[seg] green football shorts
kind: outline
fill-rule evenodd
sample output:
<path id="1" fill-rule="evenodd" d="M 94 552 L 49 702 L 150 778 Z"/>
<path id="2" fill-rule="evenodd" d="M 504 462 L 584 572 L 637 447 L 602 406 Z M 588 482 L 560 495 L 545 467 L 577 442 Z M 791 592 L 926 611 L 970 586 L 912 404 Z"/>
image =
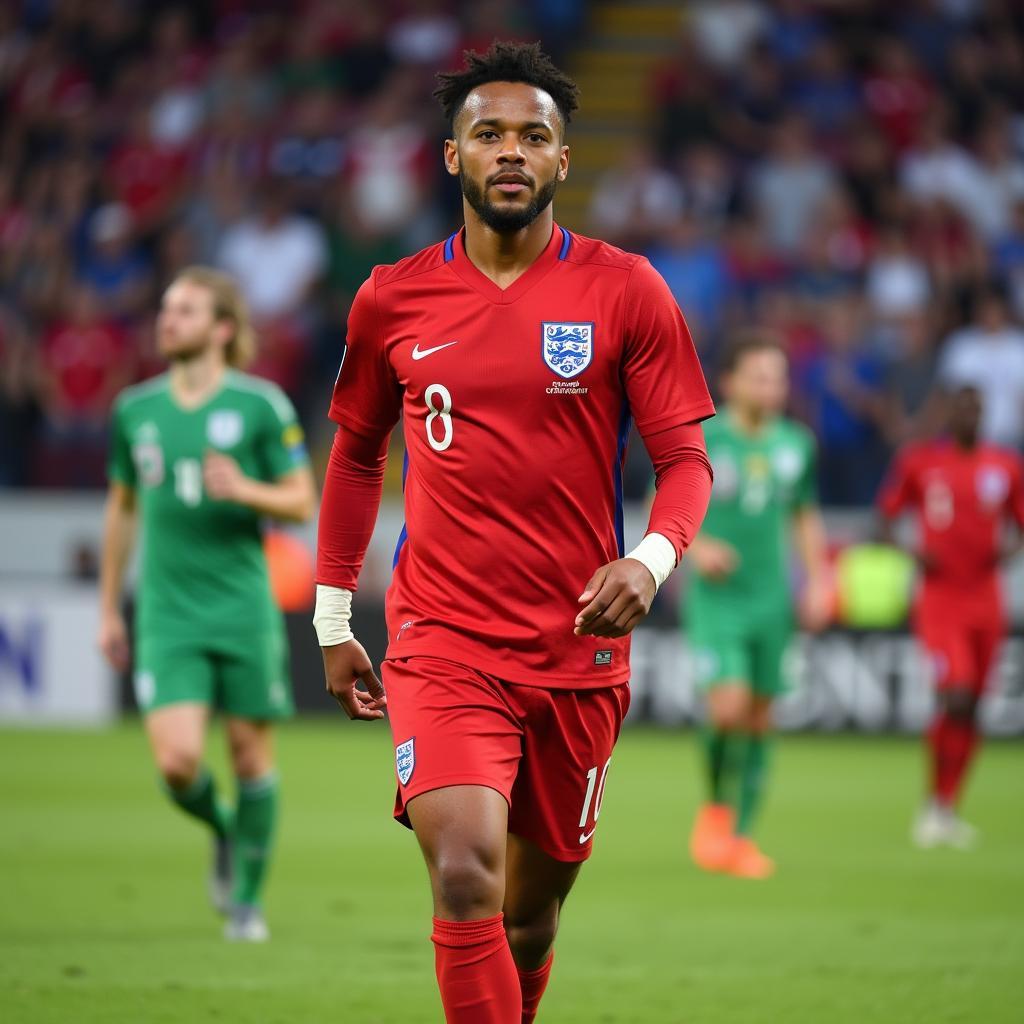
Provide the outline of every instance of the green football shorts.
<path id="1" fill-rule="evenodd" d="M 163 636 L 148 632 L 137 635 L 134 692 L 139 709 L 143 714 L 174 703 L 199 702 L 233 716 L 255 720 L 268 720 L 288 717 L 294 712 L 287 647 L 282 623 L 264 629 L 250 636 L 215 637 L 209 633 L 201 637 Z"/>
<path id="2" fill-rule="evenodd" d="M 792 636 L 792 622 L 788 607 L 782 615 L 775 609 L 758 614 L 708 614 L 708 610 L 696 612 L 691 608 L 688 627 L 688 638 L 697 686 L 704 690 L 727 683 L 739 682 L 747 684 L 756 695 L 775 698 L 789 689 L 783 670 L 783 661 Z"/>

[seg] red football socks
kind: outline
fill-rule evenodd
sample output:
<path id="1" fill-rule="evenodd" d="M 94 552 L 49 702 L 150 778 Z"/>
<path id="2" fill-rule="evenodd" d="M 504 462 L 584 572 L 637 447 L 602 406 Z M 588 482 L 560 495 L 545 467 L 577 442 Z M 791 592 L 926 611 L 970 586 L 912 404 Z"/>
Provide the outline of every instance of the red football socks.
<path id="1" fill-rule="evenodd" d="M 514 963 L 503 926 L 503 913 L 483 920 L 459 922 L 434 918 L 432 940 L 435 946 L 436 972 L 447 1024 L 522 1024 L 522 999 L 519 976 Z"/>
<path id="2" fill-rule="evenodd" d="M 932 758 L 932 791 L 935 798 L 944 805 L 953 805 L 958 798 L 967 769 L 972 759 L 978 743 L 978 731 L 973 721 L 955 718 L 945 713 L 940 713 L 933 722 L 928 735 Z"/>
<path id="3" fill-rule="evenodd" d="M 517 969 L 522 996 L 522 1017 L 521 1024 L 534 1024 L 540 1002 L 548 983 L 552 967 L 553 957 L 553 951 L 541 967 L 532 971 L 525 971 Z"/>

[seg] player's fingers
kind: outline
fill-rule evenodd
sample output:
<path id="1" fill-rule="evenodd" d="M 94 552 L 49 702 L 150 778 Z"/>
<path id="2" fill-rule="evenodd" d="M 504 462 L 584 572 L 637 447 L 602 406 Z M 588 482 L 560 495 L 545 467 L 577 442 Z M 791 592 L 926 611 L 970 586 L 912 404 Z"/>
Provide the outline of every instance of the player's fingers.
<path id="1" fill-rule="evenodd" d="M 605 611 L 589 624 L 591 635 L 606 637 L 621 636 L 621 626 L 635 611 L 629 596 L 619 593 Z"/>
<path id="2" fill-rule="evenodd" d="M 607 567 L 603 566 L 591 577 L 577 601 L 581 603 L 586 601 L 590 601 L 597 595 L 600 590 L 607 572 Z"/>
<path id="3" fill-rule="evenodd" d="M 345 713 L 349 719 L 353 719 L 359 716 L 360 706 L 355 695 L 354 687 L 348 686 L 336 689 L 329 685 L 328 690 Z"/>
<path id="4" fill-rule="evenodd" d="M 359 673 L 359 677 L 366 687 L 367 692 L 372 700 L 374 701 L 376 706 L 381 707 L 386 704 L 386 694 L 382 683 L 371 667 Z"/>

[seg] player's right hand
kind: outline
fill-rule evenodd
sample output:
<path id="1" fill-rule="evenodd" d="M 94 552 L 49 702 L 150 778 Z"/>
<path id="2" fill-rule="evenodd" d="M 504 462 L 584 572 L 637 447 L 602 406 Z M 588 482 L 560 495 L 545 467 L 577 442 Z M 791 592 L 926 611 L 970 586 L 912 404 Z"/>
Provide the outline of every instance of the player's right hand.
<path id="1" fill-rule="evenodd" d="M 386 705 L 386 697 L 383 685 L 375 673 L 371 662 L 365 650 L 357 640 L 352 639 L 343 643 L 321 648 L 325 670 L 326 688 L 351 720 L 373 720 L 383 718 Z M 366 685 L 366 691 L 357 689 L 356 685 L 360 680 Z"/>
<path id="2" fill-rule="evenodd" d="M 710 538 L 701 538 L 699 542 L 692 545 L 687 553 L 688 560 L 692 563 L 697 572 L 706 577 L 717 580 L 725 579 L 735 571 L 739 563 L 738 553 L 732 546 L 724 542 Z"/>
<path id="3" fill-rule="evenodd" d="M 128 668 L 130 660 L 130 650 L 127 629 L 123 617 L 118 613 L 107 613 L 102 615 L 97 642 L 100 650 L 110 665 L 118 672 L 123 672 Z"/>

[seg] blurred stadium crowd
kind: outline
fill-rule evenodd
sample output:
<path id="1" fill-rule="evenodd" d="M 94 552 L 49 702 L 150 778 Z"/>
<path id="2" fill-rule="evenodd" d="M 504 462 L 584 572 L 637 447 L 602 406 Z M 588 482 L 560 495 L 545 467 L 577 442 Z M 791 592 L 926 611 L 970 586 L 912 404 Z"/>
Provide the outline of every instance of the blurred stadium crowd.
<path id="1" fill-rule="evenodd" d="M 439 143 L 446 129 L 430 96 L 435 70 L 456 65 L 463 47 L 485 49 L 493 37 L 539 39 L 572 72 L 574 48 L 587 34 L 589 6 L 581 0 L 363 3 L 359 0 L 215 0 L 169 3 L 110 0 L 23 0 L 0 9 L 0 486 L 101 486 L 107 413 L 117 389 L 154 371 L 152 316 L 162 285 L 181 265 L 203 261 L 237 274 L 259 327 L 262 348 L 255 368 L 291 393 L 307 425 L 321 431 L 348 304 L 369 270 L 443 237 L 460 220 L 460 196 L 443 174 Z M 711 376 L 725 336 L 748 325 L 779 332 L 793 357 L 793 413 L 813 426 L 821 445 L 821 489 L 826 505 L 869 504 L 893 446 L 935 429 L 937 387 L 944 381 L 971 381 L 983 389 L 988 437 L 1024 449 L 1024 7 L 1010 0 L 776 0 L 679 3 L 679 34 L 651 76 L 649 130 L 610 149 L 585 222 L 566 225 L 647 254 L 669 282 L 691 324 Z"/>

